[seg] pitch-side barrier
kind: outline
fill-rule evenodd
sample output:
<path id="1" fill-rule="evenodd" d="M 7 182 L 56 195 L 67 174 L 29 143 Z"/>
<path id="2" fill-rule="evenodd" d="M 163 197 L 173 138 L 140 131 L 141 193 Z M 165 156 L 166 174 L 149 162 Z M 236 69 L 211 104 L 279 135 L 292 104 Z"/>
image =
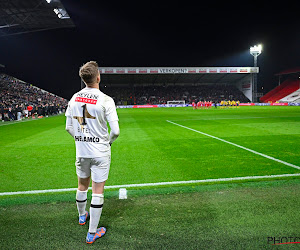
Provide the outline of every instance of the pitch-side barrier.
<path id="1" fill-rule="evenodd" d="M 126 108 L 159 108 L 178 107 L 192 107 L 192 105 L 190 104 L 158 104 L 156 105 L 117 105 L 117 108 L 121 108 L 119 109 Z M 300 103 L 240 103 L 239 106 L 300 106 Z M 217 106 L 220 106 L 220 104 L 217 104 Z"/>

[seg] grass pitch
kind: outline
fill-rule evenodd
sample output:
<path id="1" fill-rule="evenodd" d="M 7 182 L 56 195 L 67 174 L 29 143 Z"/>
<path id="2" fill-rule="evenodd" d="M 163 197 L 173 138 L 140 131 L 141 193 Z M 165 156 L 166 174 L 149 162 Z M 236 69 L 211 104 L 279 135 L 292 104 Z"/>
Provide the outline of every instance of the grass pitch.
<path id="1" fill-rule="evenodd" d="M 299 237 L 300 217 L 298 212 L 300 204 L 300 179 L 286 180 L 237 184 L 221 184 L 162 188 L 143 190 L 129 190 L 129 200 L 118 200 L 117 192 L 111 191 L 107 192 L 100 224 L 108 229 L 106 235 L 90 246 L 85 243 L 85 239 L 88 226 L 79 226 L 76 208 L 74 200 L 74 193 L 43 195 L 42 197 L 37 195 L 30 196 L 30 204 L 14 205 L 19 202 L 16 198 L 8 200 L 5 206 L 0 206 L 0 243 L 1 249 L 128 249 L 253 249 L 277 249 L 267 237 Z M 276 246 L 292 249 L 299 249 L 299 244 L 284 246 Z M 18 198 L 25 201 L 25 197 Z"/>
<path id="2" fill-rule="evenodd" d="M 133 109 L 118 109 L 121 134 L 112 147 L 112 161 L 108 185 L 131 184 L 196 180 L 251 176 L 257 176 L 300 173 L 300 170 L 272 160 L 220 141 L 167 122 L 168 120 L 181 125 L 228 141 L 300 167 L 300 107 L 242 107 L 229 109 L 193 110 L 189 108 Z M 129 190 L 129 201 L 118 201 L 116 191 L 106 191 L 105 207 L 101 223 L 108 228 L 108 234 L 94 245 L 109 248 L 175 248 L 248 249 L 268 247 L 267 236 L 299 236 L 299 216 L 297 212 L 300 200 L 299 176 L 280 180 L 201 186 L 189 185 L 176 187 Z M 22 191 L 76 187 L 77 183 L 74 164 L 75 160 L 75 150 L 74 141 L 64 129 L 65 116 L 57 116 L 38 120 L 11 124 L 5 123 L 0 125 L 1 146 L 0 159 L 0 192 Z M 1 248 L 66 248 L 77 249 L 85 247 L 84 240 L 86 229 L 76 225 L 76 208 L 74 204 L 74 192 L 64 194 L 31 195 L 0 197 L 0 223 L 5 226 L 0 228 Z M 24 231 L 16 242 L 10 240 L 17 228 Z M 55 221 L 56 216 L 60 222 Z"/>
<path id="3" fill-rule="evenodd" d="M 193 110 L 189 108 L 131 109 L 118 109 L 121 134 L 112 147 L 112 161 L 110 175 L 106 185 L 129 184 L 155 182 L 196 180 L 232 177 L 269 175 L 299 173 L 299 170 L 260 156 L 231 145 L 169 123 L 165 120 L 172 121 L 190 128 L 212 135 L 295 165 L 300 167 L 300 107 L 241 107 L 234 109 Z M 0 126 L 1 146 L 0 158 L 1 180 L 0 192 L 64 188 L 76 187 L 77 183 L 74 164 L 75 160 L 75 148 L 74 141 L 65 130 L 65 116 L 57 116 L 38 120 L 4 126 Z"/>

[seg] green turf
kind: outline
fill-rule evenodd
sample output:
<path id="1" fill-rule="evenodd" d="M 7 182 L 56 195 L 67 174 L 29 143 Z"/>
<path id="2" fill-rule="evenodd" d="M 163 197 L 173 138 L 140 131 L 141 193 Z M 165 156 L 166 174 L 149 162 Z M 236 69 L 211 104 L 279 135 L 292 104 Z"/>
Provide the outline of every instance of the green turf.
<path id="1" fill-rule="evenodd" d="M 107 190 L 101 224 L 107 227 L 107 235 L 91 246 L 86 246 L 85 239 L 87 228 L 77 225 L 77 215 L 73 192 L 10 196 L 0 196 L 0 249 L 80 249 L 89 248 L 122 249 L 273 249 L 277 247 L 268 244 L 268 237 L 299 237 L 300 177 L 290 177 L 279 180 L 275 180 L 203 185 L 175 185 L 166 187 L 132 188 L 128 190 L 129 200 L 117 200 L 118 192 Z M 290 163 L 300 166 L 300 107 L 241 107 L 234 109 L 193 110 L 188 108 L 132 109 L 119 109 L 121 135 L 113 145 L 111 170 L 107 185 L 153 182 L 210 179 L 230 177 L 300 173 L 300 170 L 282 164 L 167 122 L 169 120 L 182 125 L 223 139 Z M 75 150 L 74 141 L 64 129 L 65 117 L 61 115 L 27 122 L 0 124 L 0 192 L 35 190 L 76 187 L 77 183 L 74 164 L 75 158 Z M 296 249 L 299 244 L 292 244 L 289 248 Z"/>
<path id="2" fill-rule="evenodd" d="M 118 200 L 116 192 L 108 191 L 105 201 L 100 225 L 107 227 L 107 234 L 89 247 L 85 242 L 85 238 L 87 231 L 87 226 L 78 226 L 77 215 L 73 194 L 73 202 L 61 201 L 57 198 L 67 194 L 38 195 L 39 199 L 45 196 L 53 196 L 52 202 L 48 201 L 41 202 L 32 199 L 32 204 L 0 206 L 0 243 L 1 249 L 161 249 L 279 249 L 269 243 L 267 237 L 299 237 L 300 217 L 298 212 L 300 204 L 300 179 L 286 180 L 236 184 L 220 184 L 201 186 L 158 188 L 128 192 L 129 200 Z M 280 246 L 296 250 L 299 244 Z M 37 197 L 37 195 L 31 195 L 27 197 Z M 72 196 L 62 198 L 67 200 Z"/>
<path id="3" fill-rule="evenodd" d="M 189 108 L 131 109 L 119 109 L 118 113 L 120 121 L 121 135 L 113 145 L 111 170 L 107 185 L 170 181 L 194 180 L 212 178 L 216 178 L 294 173 L 299 173 L 299 170 L 271 160 L 222 142 L 166 122 L 168 120 L 218 137 L 290 163 L 300 166 L 300 107 L 241 107 L 229 109 L 193 110 Z M 0 126 L 1 145 L 0 160 L 0 192 L 64 188 L 77 187 L 74 163 L 75 159 L 75 150 L 74 141 L 64 129 L 65 117 L 61 115 L 32 121 Z"/>

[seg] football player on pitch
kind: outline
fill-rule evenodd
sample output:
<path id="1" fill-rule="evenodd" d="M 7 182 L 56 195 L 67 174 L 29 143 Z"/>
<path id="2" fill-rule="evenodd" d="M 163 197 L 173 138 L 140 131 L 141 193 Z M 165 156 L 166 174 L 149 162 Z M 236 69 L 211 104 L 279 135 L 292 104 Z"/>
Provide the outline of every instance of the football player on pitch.
<path id="1" fill-rule="evenodd" d="M 90 244 L 105 234 L 106 230 L 104 227 L 98 227 L 104 201 L 104 185 L 109 173 L 111 158 L 111 145 L 120 133 L 117 114 L 115 104 L 112 98 L 106 95 L 99 90 L 100 76 L 97 63 L 92 60 L 82 66 L 79 71 L 79 75 L 85 84 L 85 88 L 74 94 L 69 103 L 66 112 L 66 129 L 75 140 L 76 150 L 76 171 L 78 178 L 78 189 L 76 195 L 76 202 L 79 215 L 79 224 L 83 226 L 90 217 L 89 228 L 86 239 L 86 243 Z M 87 194 L 91 178 L 92 180 L 92 196 L 90 212 L 86 212 Z M 107 121 L 111 129 L 109 134 L 107 125 Z"/>

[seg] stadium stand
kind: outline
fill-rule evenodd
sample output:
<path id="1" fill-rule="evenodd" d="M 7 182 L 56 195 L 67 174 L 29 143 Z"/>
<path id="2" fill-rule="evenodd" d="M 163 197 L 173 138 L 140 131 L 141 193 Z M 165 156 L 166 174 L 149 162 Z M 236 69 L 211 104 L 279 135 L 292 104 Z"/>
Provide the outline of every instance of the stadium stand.
<path id="1" fill-rule="evenodd" d="M 287 80 L 283 82 L 283 83 L 272 90 L 262 97 L 260 99 L 261 102 L 274 102 L 278 101 L 283 98 L 291 94 L 299 89 L 299 80 L 293 79 L 287 79 Z"/>
<path id="2" fill-rule="evenodd" d="M 294 102 L 298 98 L 291 100 L 292 99 L 286 100 L 286 99 L 289 95 L 294 96 L 293 93 L 300 89 L 300 67 L 296 67 L 298 68 L 293 68 L 282 71 L 275 75 L 279 77 L 279 81 L 283 80 L 283 82 L 278 86 L 266 94 L 262 97 L 260 99 L 261 102 L 279 102 L 277 101 L 283 102 L 284 99 L 287 102 Z"/>
<path id="3" fill-rule="evenodd" d="M 241 102 L 249 102 L 249 99 L 245 97 L 245 95 L 233 85 L 200 85 L 196 86 L 182 85 L 148 85 L 144 86 L 138 85 L 130 87 L 124 87 L 105 86 L 101 85 L 100 88 L 103 92 L 113 97 L 117 105 L 132 105 L 136 104 L 140 105 L 147 104 L 165 104 L 169 101 L 176 100 L 185 100 L 186 103 L 190 103 L 200 101 L 211 101 L 219 103 L 222 100 L 238 100 Z"/>
<path id="4" fill-rule="evenodd" d="M 67 100 L 61 97 L 55 95 L 32 85 L 5 74 L 0 74 L 0 120 L 4 121 L 15 120 L 19 120 L 27 116 L 38 115 L 39 117 L 57 114 L 64 111 L 68 102 Z"/>
<path id="5" fill-rule="evenodd" d="M 249 102 L 249 99 L 237 88 L 233 85 L 216 84 L 191 86 L 191 85 L 167 85 L 138 84 L 129 86 L 127 85 L 119 85 L 117 86 L 113 85 L 100 85 L 101 91 L 113 97 L 117 105 L 122 105 L 165 104 L 169 101 L 178 100 L 185 100 L 185 103 L 189 103 L 201 101 L 210 101 L 218 103 L 222 100 L 238 100 L 241 102 Z M 0 120 L 4 121 L 15 120 L 20 120 L 25 117 L 35 116 L 42 117 L 57 114 L 64 111 L 69 101 L 30 84 L 5 74 L 0 74 Z"/>
<path id="6" fill-rule="evenodd" d="M 291 103 L 300 103 L 300 89 L 298 89 L 298 90 L 287 96 L 279 100 L 281 101 L 278 102 Z"/>

